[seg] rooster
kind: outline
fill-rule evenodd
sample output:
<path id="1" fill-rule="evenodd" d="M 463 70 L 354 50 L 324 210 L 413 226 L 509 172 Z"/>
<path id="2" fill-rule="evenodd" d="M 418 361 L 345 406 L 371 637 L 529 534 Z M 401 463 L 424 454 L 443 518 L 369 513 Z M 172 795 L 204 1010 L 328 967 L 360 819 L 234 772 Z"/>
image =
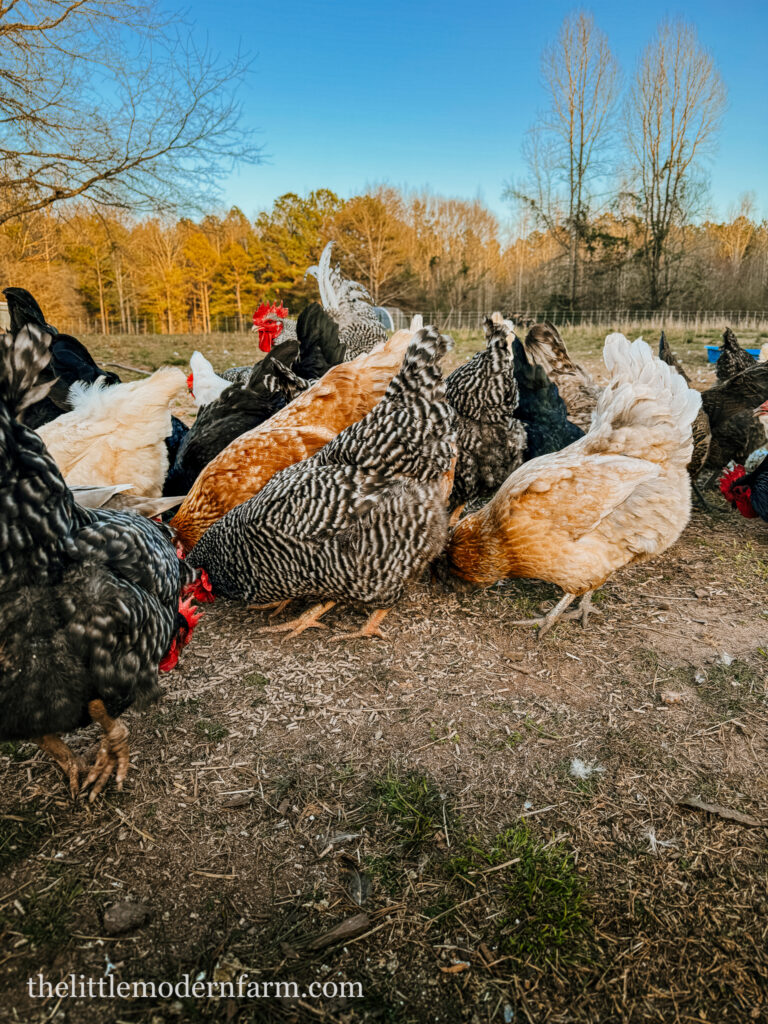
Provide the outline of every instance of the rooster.
<path id="1" fill-rule="evenodd" d="M 486 348 L 451 373 L 446 380 L 446 399 L 457 414 L 456 425 L 458 456 L 451 500 L 454 505 L 462 504 L 497 488 L 522 461 L 526 445 L 525 427 L 514 417 L 518 402 L 518 391 L 514 373 L 512 347 L 515 336 L 510 324 L 485 319 Z"/>
<path id="2" fill-rule="evenodd" d="M 171 523 L 181 544 L 187 549 L 195 545 L 210 526 L 232 508 L 256 494 L 275 473 L 313 454 L 345 428 L 365 416 L 383 396 L 390 381 L 399 368 L 410 336 L 409 332 L 401 331 L 369 353 L 362 354 L 354 360 L 334 366 L 317 382 L 261 425 L 237 437 L 202 470 Z"/>
<path id="3" fill-rule="evenodd" d="M 569 419 L 583 429 L 589 429 L 591 418 L 601 390 L 586 370 L 571 360 L 566 347 L 555 325 L 547 321 L 532 326 L 525 339 L 524 346 L 527 357 L 532 361 L 543 368 L 552 382 L 557 385 L 559 393 L 565 403 Z"/>
<path id="4" fill-rule="evenodd" d="M 117 788 L 121 788 L 129 767 L 128 730 L 118 717 L 133 704 L 140 705 L 159 696 L 157 668 L 171 668 L 198 617 L 190 601 L 180 601 L 183 584 L 192 582 L 193 573 L 177 556 L 163 527 L 129 512 L 84 509 L 77 504 L 39 436 L 16 418 L 46 395 L 51 383 L 36 384 L 49 366 L 51 336 L 33 324 L 0 339 L 0 569 L 5 583 L 0 592 L 0 741 L 32 740 L 55 759 L 67 776 L 73 797 L 80 791 L 81 764 L 59 735 L 97 722 L 103 733 L 97 757 L 83 784 L 94 801 L 116 769 Z"/>
<path id="5" fill-rule="evenodd" d="M 720 489 L 726 500 L 746 518 L 759 518 L 768 523 L 768 453 L 762 459 L 750 472 L 746 472 L 744 466 L 739 465 L 727 470 L 719 482 Z"/>
<path id="6" fill-rule="evenodd" d="M 170 402 L 184 388 L 184 375 L 179 368 L 167 367 L 140 381 L 106 387 L 100 382 L 90 385 L 75 384 L 70 391 L 71 411 L 40 427 L 39 433 L 68 484 L 101 485 L 131 483 L 135 494 L 144 497 L 161 497 L 169 466 L 168 450 L 165 441 L 172 429 Z"/>
<path id="7" fill-rule="evenodd" d="M 284 366 L 293 367 L 297 374 L 310 379 L 319 378 L 333 366 L 343 361 L 345 354 L 339 342 L 338 327 L 317 302 L 304 309 L 297 322 L 298 338 L 280 341 L 266 356 L 252 367 L 244 384 L 228 384 L 214 400 L 202 406 L 194 423 L 184 439 L 169 477 L 166 493 L 186 494 L 202 469 L 237 437 L 261 424 L 286 404 L 286 396 L 269 381 L 274 373 L 282 374 Z"/>
<path id="8" fill-rule="evenodd" d="M 253 314 L 253 332 L 258 333 L 259 339 L 259 350 L 269 354 L 278 338 L 282 341 L 295 340 L 297 336 L 297 321 L 287 319 L 288 310 L 283 305 L 262 303 Z"/>
<path id="9" fill-rule="evenodd" d="M 599 397 L 589 432 L 564 450 L 536 458 L 515 471 L 486 506 L 458 522 L 447 550 L 450 571 L 466 581 L 486 586 L 506 577 L 538 578 L 559 585 L 566 594 L 545 617 L 515 624 L 538 625 L 540 638 L 560 619 L 577 596 L 584 595 L 579 612 L 586 626 L 593 591 L 620 567 L 660 554 L 678 539 L 689 518 L 691 489 L 687 468 L 692 448 L 691 426 L 702 401 L 669 366 L 654 358 L 649 347 L 640 339 L 631 344 L 622 334 L 612 334 L 605 340 L 604 359 L 611 380 Z"/>
<path id="10" fill-rule="evenodd" d="M 410 342 L 400 372 L 392 379 L 382 400 L 363 419 L 343 431 L 314 456 L 275 475 L 257 496 L 237 506 L 209 529 L 187 558 L 206 572 L 214 594 L 277 606 L 300 596 L 322 600 L 293 622 L 266 627 L 266 631 L 287 631 L 293 637 L 313 626 L 324 626 L 318 620 L 339 600 L 355 600 L 374 609 L 364 627 L 349 637 L 383 636 L 379 624 L 410 582 L 443 550 L 448 530 L 447 500 L 451 490 L 455 452 L 454 414 L 446 401 L 440 365 L 450 341 L 432 328 L 419 331 Z"/>

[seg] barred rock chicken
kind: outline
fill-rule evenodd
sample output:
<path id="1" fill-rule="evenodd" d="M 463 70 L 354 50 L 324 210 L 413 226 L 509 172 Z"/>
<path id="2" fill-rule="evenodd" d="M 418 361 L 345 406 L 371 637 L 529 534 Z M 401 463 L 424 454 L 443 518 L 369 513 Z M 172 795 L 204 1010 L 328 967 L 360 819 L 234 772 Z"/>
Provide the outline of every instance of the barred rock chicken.
<path id="1" fill-rule="evenodd" d="M 448 531 L 447 499 L 451 490 L 455 452 L 454 415 L 447 401 L 439 366 L 450 341 L 431 327 L 418 332 L 410 342 L 400 372 L 392 379 L 382 400 L 363 419 L 343 431 L 314 456 L 277 474 L 255 497 L 233 509 L 210 528 L 188 557 L 189 563 L 206 571 L 214 594 L 279 606 L 298 596 L 322 600 L 293 622 L 267 627 L 265 631 L 286 631 L 295 636 L 312 626 L 340 599 L 360 602 L 374 609 L 365 627 L 350 636 L 383 636 L 379 624 L 405 588 L 443 549 Z"/>
<path id="2" fill-rule="evenodd" d="M 720 349 L 720 353 L 716 365 L 716 374 L 718 381 L 726 381 L 741 371 L 750 367 L 756 362 L 755 357 L 741 347 L 734 333 L 730 328 L 726 328 L 723 334 L 723 339 Z"/>
<path id="3" fill-rule="evenodd" d="M 680 535 L 690 516 L 690 479 L 687 473 L 692 447 L 691 426 L 702 401 L 671 368 L 654 357 L 642 339 L 631 343 L 619 333 L 607 337 L 603 357 L 611 379 L 599 397 L 590 431 L 563 451 L 535 458 L 515 471 L 486 506 L 462 519 L 455 528 L 447 553 L 450 570 L 464 580 L 486 586 L 506 577 L 534 578 L 557 584 L 566 594 L 545 617 L 515 624 L 538 625 L 540 638 L 561 618 L 576 596 L 584 595 L 578 614 L 586 626 L 593 591 L 620 567 L 663 553 Z"/>
<path id="4" fill-rule="evenodd" d="M 74 385 L 70 391 L 71 411 L 40 427 L 39 433 L 67 483 L 86 485 L 131 483 L 136 496 L 160 498 L 168 471 L 169 459 L 165 440 L 171 431 L 170 401 L 184 388 L 184 375 L 179 368 L 165 367 L 144 380 L 107 387 L 100 382 L 92 385 Z"/>
<path id="5" fill-rule="evenodd" d="M 528 358 L 543 368 L 551 381 L 557 385 L 559 393 L 565 403 L 570 420 L 585 430 L 589 429 L 592 414 L 595 408 L 601 390 L 586 370 L 571 360 L 566 347 L 555 325 L 549 321 L 532 326 L 525 339 L 524 346 Z"/>
<path id="6" fill-rule="evenodd" d="M 297 322 L 298 338 L 279 342 L 265 357 L 249 369 L 249 377 L 244 385 L 228 385 L 215 400 L 202 407 L 182 444 L 170 473 L 166 493 L 186 494 L 204 467 L 235 438 L 260 425 L 286 404 L 285 396 L 270 385 L 269 380 L 278 365 L 290 367 L 303 377 L 319 378 L 329 369 L 343 360 L 344 352 L 340 345 L 337 326 L 317 302 L 304 309 Z"/>
<path id="7" fill-rule="evenodd" d="M 261 425 L 237 437 L 202 470 L 171 524 L 179 541 L 187 550 L 194 546 L 210 526 L 232 508 L 256 494 L 275 473 L 313 454 L 345 428 L 365 416 L 383 396 L 392 378 L 399 368 L 410 337 L 410 332 L 400 331 L 384 344 L 347 362 L 333 367 L 315 384 Z"/>
<path id="8" fill-rule="evenodd" d="M 518 387 L 519 400 L 515 415 L 525 428 L 527 440 L 524 457 L 524 461 L 562 449 L 584 435 L 584 430 L 568 420 L 566 407 L 556 385 L 551 381 L 542 367 L 530 361 L 520 340 L 516 336 L 512 346 L 515 379 Z"/>
<path id="9" fill-rule="evenodd" d="M 178 559 L 163 527 L 132 513 L 84 509 L 76 503 L 39 436 L 15 418 L 44 396 L 51 382 L 35 385 L 49 364 L 51 336 L 32 324 L 0 339 L 0 568 L 5 583 L 0 590 L 0 741 L 32 740 L 55 759 L 67 776 L 73 797 L 79 790 L 80 762 L 58 735 L 98 722 L 103 732 L 99 753 L 84 783 L 92 800 L 101 792 L 115 768 L 117 787 L 121 788 L 129 766 L 128 730 L 118 717 L 133 704 L 140 705 L 159 696 L 158 667 L 171 668 L 197 617 L 190 602 L 180 602 L 182 587 L 194 574 Z"/>
<path id="10" fill-rule="evenodd" d="M 51 359 L 44 372 L 42 382 L 51 382 L 52 386 L 45 397 L 26 410 L 25 421 L 28 426 L 36 428 L 54 419 L 71 408 L 69 401 L 69 392 L 72 385 L 79 382 L 91 384 L 101 377 L 107 385 L 121 383 L 117 374 L 99 368 L 84 345 L 73 336 L 61 334 L 45 320 L 41 308 L 30 292 L 23 288 L 10 287 L 3 290 L 9 308 L 11 333 L 16 333 L 29 324 L 33 324 L 52 336 Z"/>
<path id="11" fill-rule="evenodd" d="M 746 518 L 760 518 L 768 523 L 768 453 L 750 472 L 746 472 L 744 466 L 739 465 L 727 471 L 719 481 L 720 489 L 727 501 Z"/>
<path id="12" fill-rule="evenodd" d="M 519 395 L 513 371 L 512 343 L 516 336 L 508 323 L 485 319 L 486 348 L 452 372 L 446 380 L 446 399 L 456 413 L 456 430 L 458 453 L 451 504 L 459 505 L 496 489 L 522 461 L 526 443 L 525 427 L 514 417 Z"/>
<path id="13" fill-rule="evenodd" d="M 343 278 L 338 265 L 333 269 L 330 262 L 333 243 L 329 242 L 324 248 L 317 266 L 309 268 L 308 273 L 317 278 L 323 308 L 338 324 L 340 340 L 346 351 L 346 358 L 351 359 L 364 352 L 370 351 L 374 346 L 386 339 L 386 331 L 375 312 L 366 289 L 358 283 Z"/>

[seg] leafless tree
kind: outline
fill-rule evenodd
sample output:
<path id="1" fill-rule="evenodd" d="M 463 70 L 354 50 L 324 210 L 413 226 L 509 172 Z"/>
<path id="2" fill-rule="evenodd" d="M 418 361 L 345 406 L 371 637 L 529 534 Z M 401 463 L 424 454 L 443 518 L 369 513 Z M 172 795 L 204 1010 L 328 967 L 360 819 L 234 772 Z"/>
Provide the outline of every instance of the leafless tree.
<path id="1" fill-rule="evenodd" d="M 576 11 L 564 19 L 557 38 L 541 55 L 542 80 L 549 96 L 549 107 L 539 122 L 527 135 L 523 153 L 529 172 L 529 181 L 508 190 L 508 195 L 529 208 L 540 224 L 558 238 L 568 258 L 568 298 L 572 309 L 577 303 L 581 251 L 594 211 L 594 197 L 590 186 L 606 171 L 605 154 L 611 131 L 620 82 L 619 67 L 611 52 L 606 35 L 596 26 L 591 14 Z"/>
<path id="2" fill-rule="evenodd" d="M 726 104 L 725 87 L 711 54 L 701 46 L 694 27 L 685 22 L 661 22 L 654 39 L 641 55 L 627 101 L 626 116 L 626 143 L 633 163 L 629 170 L 630 190 L 636 205 L 642 236 L 641 256 L 646 278 L 648 300 L 653 308 L 659 308 L 667 302 L 674 285 L 675 243 L 683 237 L 680 229 L 689 221 L 702 194 L 701 161 L 712 145 Z"/>
<path id="3" fill-rule="evenodd" d="M 0 223 L 80 196 L 100 205 L 128 207 L 135 211 L 169 209 L 210 199 L 218 181 L 237 161 L 257 161 L 260 155 L 251 131 L 242 127 L 237 93 L 248 71 L 248 62 L 239 54 L 224 60 L 197 44 L 179 19 L 165 22 L 151 0 L 0 0 Z"/>

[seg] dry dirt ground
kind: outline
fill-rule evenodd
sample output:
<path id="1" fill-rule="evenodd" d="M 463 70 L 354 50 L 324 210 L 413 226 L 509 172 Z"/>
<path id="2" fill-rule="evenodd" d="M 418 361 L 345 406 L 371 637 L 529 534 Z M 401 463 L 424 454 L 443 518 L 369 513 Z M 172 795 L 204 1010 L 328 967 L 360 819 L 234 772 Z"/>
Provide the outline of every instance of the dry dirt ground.
<path id="1" fill-rule="evenodd" d="M 334 633 L 361 624 L 359 609 L 333 609 L 327 628 L 290 640 L 256 631 L 267 615 L 220 601 L 210 607 L 159 705 L 124 716 L 132 735 L 132 770 L 122 795 L 111 786 L 95 805 L 69 800 L 57 769 L 30 744 L 3 745 L 0 764 L 0 1020 L 24 1022 L 261 1022 L 596 1022 L 740 1022 L 768 1020 L 768 699 L 768 531 L 764 522 L 743 520 L 710 491 L 715 514 L 696 511 L 680 543 L 656 561 L 618 573 L 596 598 L 600 614 L 588 628 L 566 622 L 538 643 L 533 630 L 512 623 L 556 599 L 555 587 L 512 581 L 483 592 L 460 589 L 439 578 L 418 582 L 385 621 L 388 641 L 333 642 Z M 53 983 L 66 975 L 175 983 L 178 978 L 296 982 L 299 996 L 104 1000 L 29 999 L 26 980 L 40 971 Z M 147 905 L 150 920 L 121 937 L 109 936 L 105 910 L 125 899 Z M 303 997 L 312 982 L 360 982 L 362 997 Z M 97 741 L 94 728 L 75 735 L 72 746 L 89 756 Z M 685 806 L 690 797 L 720 808 L 715 812 Z"/>

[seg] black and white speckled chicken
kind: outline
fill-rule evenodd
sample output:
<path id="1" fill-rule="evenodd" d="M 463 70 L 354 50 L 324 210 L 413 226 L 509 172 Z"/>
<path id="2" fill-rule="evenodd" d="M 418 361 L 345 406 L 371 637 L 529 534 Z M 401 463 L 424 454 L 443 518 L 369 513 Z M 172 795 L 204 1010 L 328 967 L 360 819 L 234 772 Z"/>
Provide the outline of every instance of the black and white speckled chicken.
<path id="1" fill-rule="evenodd" d="M 720 353 L 716 363 L 716 374 L 718 381 L 727 381 L 743 370 L 748 368 L 757 362 L 754 356 L 741 347 L 734 333 L 730 328 L 726 328 L 723 334 L 723 339 L 720 349 Z"/>
<path id="2" fill-rule="evenodd" d="M 259 494 L 236 507 L 211 526 L 188 556 L 189 563 L 206 571 L 215 596 L 240 598 L 259 605 L 282 606 L 293 598 L 308 597 L 322 600 L 293 622 L 266 628 L 296 635 L 313 625 L 339 600 L 357 601 L 375 609 L 358 636 L 382 635 L 378 625 L 412 579 L 444 549 L 448 529 L 447 500 L 451 490 L 455 455 L 454 413 L 446 401 L 440 365 L 450 340 L 432 328 L 418 331 L 409 344 L 400 372 L 394 377 L 381 401 L 366 417 L 346 429 L 313 456 L 275 475 Z"/>
<path id="3" fill-rule="evenodd" d="M 80 762 L 58 735 L 98 722 L 103 731 L 100 749 L 83 787 L 91 786 L 91 800 L 102 790 L 114 768 L 119 789 L 129 768 L 128 731 L 118 716 L 134 703 L 140 704 L 158 697 L 158 667 L 172 668 L 196 618 L 189 602 L 180 602 L 181 587 L 194 576 L 178 557 L 163 527 L 130 512 L 86 509 L 77 504 L 38 434 L 15 418 L 45 395 L 51 383 L 35 384 L 50 360 L 50 335 L 31 324 L 14 334 L 0 335 L 0 572 L 4 578 L 0 594 L 0 740 L 33 740 L 56 760 L 67 775 L 73 796 L 79 789 Z"/>
<path id="4" fill-rule="evenodd" d="M 515 335 L 510 325 L 503 321 L 497 323 L 489 318 L 485 320 L 486 348 L 453 371 L 446 380 L 446 398 L 457 415 L 456 424 L 458 454 L 451 503 L 457 505 L 494 491 L 522 462 L 527 443 L 525 428 L 514 416 L 518 402 L 518 389 L 515 381 L 512 348 Z"/>
<path id="5" fill-rule="evenodd" d="M 362 353 L 369 351 L 378 343 L 386 340 L 387 334 L 370 301 L 370 295 L 362 285 L 343 277 L 338 266 L 332 267 L 330 263 L 333 243 L 329 242 L 324 249 L 317 266 L 309 268 L 308 273 L 316 277 L 323 309 L 338 323 L 340 340 L 346 351 L 345 359 L 350 360 Z"/>

